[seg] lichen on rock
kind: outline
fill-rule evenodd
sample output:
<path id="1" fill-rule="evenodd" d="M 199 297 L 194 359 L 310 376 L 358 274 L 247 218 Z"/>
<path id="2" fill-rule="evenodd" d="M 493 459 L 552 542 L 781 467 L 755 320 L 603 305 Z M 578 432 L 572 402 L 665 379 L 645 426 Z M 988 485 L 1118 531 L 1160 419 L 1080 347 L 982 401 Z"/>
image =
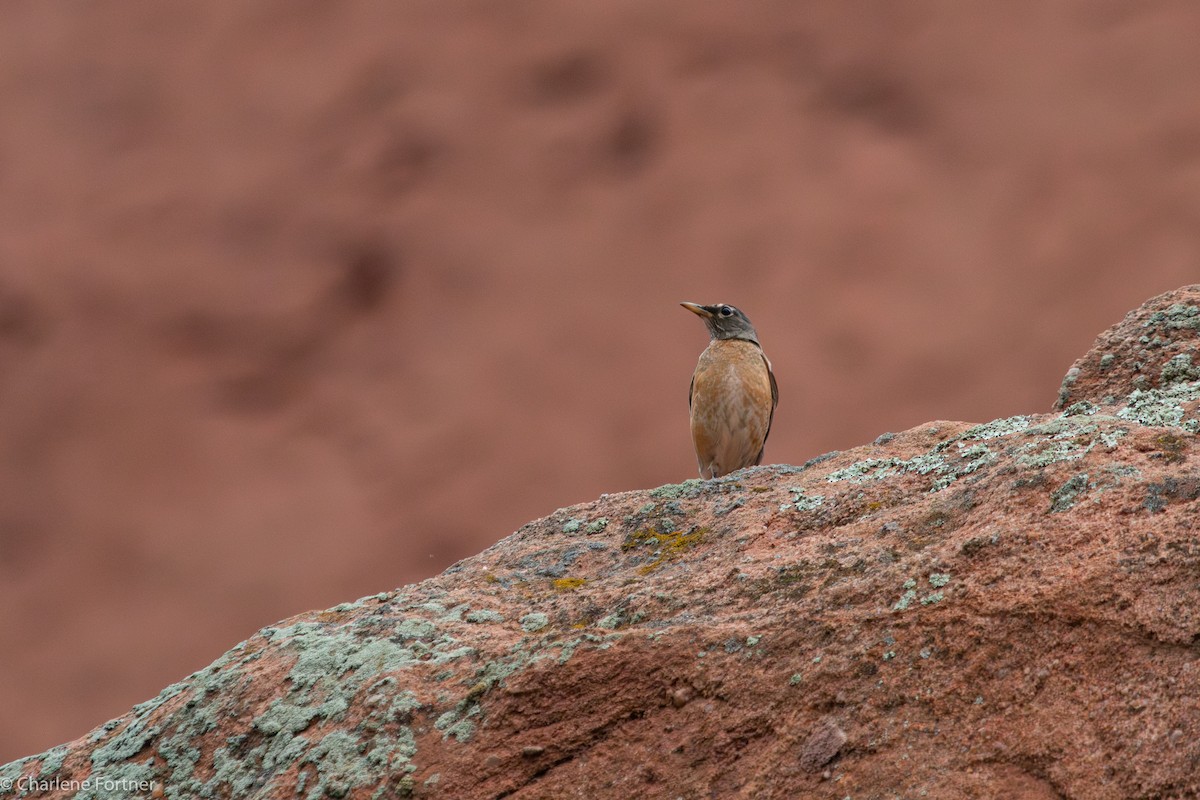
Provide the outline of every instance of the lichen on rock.
<path id="1" fill-rule="evenodd" d="M 1009 797 L 1017 785 L 1036 795 L 1109 799 L 1200 794 L 1200 716 L 1184 713 L 1200 694 L 1194 644 L 1200 640 L 1200 548 L 1194 535 L 1200 480 L 1194 461 L 1200 392 L 1191 354 L 1200 329 L 1200 288 L 1188 287 L 1149 302 L 1105 334 L 1071 370 L 1054 413 L 1020 415 L 981 424 L 938 421 L 795 466 L 756 466 L 713 481 L 695 480 L 611 496 L 553 513 L 431 580 L 267 626 L 205 668 L 70 744 L 0 767 L 0 797 L 128 797 L 131 785 L 165 798 L 322 797 L 538 798 L 545 797 Z"/>

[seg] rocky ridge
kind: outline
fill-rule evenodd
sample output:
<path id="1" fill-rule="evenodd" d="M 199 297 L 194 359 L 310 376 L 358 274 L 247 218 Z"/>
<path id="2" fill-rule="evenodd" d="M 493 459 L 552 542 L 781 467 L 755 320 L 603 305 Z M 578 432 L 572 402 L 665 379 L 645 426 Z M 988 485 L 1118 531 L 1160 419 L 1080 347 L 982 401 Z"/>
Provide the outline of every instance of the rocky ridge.
<path id="1" fill-rule="evenodd" d="M 1200 377 L 1191 366 L 1200 333 L 1200 285 L 1153 299 L 1106 333 L 1067 375 L 1055 411 L 979 423 L 936 421 L 798 466 L 758 466 L 730 476 L 608 496 L 550 514 L 431 580 L 280 622 L 234 647 L 214 663 L 74 742 L 0 767 L 0 797 L 307 797 L 555 798 L 559 797 L 1108 798 L 1196 796 L 1200 787 L 1200 547 L 1196 535 Z"/>

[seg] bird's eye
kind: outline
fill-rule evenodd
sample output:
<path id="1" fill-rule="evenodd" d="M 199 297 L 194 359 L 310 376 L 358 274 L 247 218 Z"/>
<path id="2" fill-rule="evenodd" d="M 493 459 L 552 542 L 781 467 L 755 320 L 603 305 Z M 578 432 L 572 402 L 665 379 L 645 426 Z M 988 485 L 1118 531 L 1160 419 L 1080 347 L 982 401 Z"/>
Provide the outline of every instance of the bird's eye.
<path id="1" fill-rule="evenodd" d="M 727 305 L 723 305 L 720 310 L 720 315 L 726 317 L 732 316 L 733 312 L 732 308 Z"/>

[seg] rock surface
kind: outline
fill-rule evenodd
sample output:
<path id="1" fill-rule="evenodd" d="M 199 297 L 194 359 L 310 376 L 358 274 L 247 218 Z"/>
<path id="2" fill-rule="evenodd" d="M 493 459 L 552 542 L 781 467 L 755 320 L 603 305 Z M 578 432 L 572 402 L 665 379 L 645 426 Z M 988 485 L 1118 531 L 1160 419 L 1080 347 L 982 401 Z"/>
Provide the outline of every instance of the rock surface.
<path id="1" fill-rule="evenodd" d="M 1075 402 L 1111 403 L 1135 389 L 1144 392 L 1155 390 L 1169 394 L 1176 390 L 1187 394 L 1187 384 L 1200 378 L 1200 286 L 1188 286 L 1154 297 L 1126 316 L 1124 320 L 1101 335 L 1091 349 L 1071 367 L 1063 381 L 1055 407 L 1061 409 Z M 1178 424 L 1180 420 L 1168 419 L 1163 422 Z"/>
<path id="2" fill-rule="evenodd" d="M 167 797 L 362 797 L 545 798 L 565 797 L 1106 798 L 1195 796 L 1200 788 L 1200 545 L 1195 534 L 1200 475 L 1195 460 L 1200 381 L 1175 379 L 1166 386 L 1104 384 L 1105 405 L 1081 398 L 1059 413 L 1011 417 L 984 424 L 933 422 L 804 464 L 757 467 L 730 476 L 608 496 L 542 518 L 434 579 L 266 627 L 206 668 L 73 743 L 0 767 L 0 796 L 129 796 L 132 788 Z M 1127 337 L 1169 318 L 1194 319 L 1198 286 L 1152 300 L 1098 340 L 1097 349 L 1116 354 L 1105 375 L 1146 374 L 1122 359 L 1141 356 Z M 1171 327 L 1171 346 L 1183 353 L 1195 327 Z"/>
<path id="3" fill-rule="evenodd" d="M 522 0 L 148 3 L 4 2 L 0 38 L 0 634 L 0 763 L 70 740 L 200 667 L 268 621 L 425 579 L 557 506 L 696 475 L 687 429 L 686 386 L 707 336 L 676 302 L 731 300 L 749 312 L 775 365 L 782 396 L 766 458 L 793 464 L 935 418 L 987 420 L 1049 405 L 1065 370 L 1097 333 L 1147 297 L 1194 280 L 1200 257 L 1200 4 L 1075 0 L 1050 3 L 865 0 L 713 0 Z"/>

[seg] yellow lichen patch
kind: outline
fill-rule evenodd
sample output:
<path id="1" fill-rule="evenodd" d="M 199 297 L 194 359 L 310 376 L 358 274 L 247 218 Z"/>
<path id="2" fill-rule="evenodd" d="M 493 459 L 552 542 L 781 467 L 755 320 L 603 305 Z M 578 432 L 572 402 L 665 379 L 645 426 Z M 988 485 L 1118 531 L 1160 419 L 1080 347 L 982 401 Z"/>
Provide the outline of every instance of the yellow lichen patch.
<path id="1" fill-rule="evenodd" d="M 621 545 L 622 551 L 627 551 L 640 547 L 654 547 L 655 551 L 653 560 L 637 569 L 640 574 L 646 575 L 656 570 L 665 563 L 677 557 L 688 549 L 701 542 L 708 530 L 705 526 L 688 531 L 660 532 L 653 528 L 642 529 L 629 535 Z"/>
<path id="2" fill-rule="evenodd" d="M 485 583 L 493 584 L 499 582 L 499 578 L 491 572 L 485 574 L 484 579 L 483 579 Z"/>
<path id="3" fill-rule="evenodd" d="M 1154 441 L 1161 453 L 1160 457 L 1168 464 L 1177 464 L 1186 461 L 1187 442 L 1175 434 L 1165 433 L 1156 437 Z"/>
<path id="4" fill-rule="evenodd" d="M 583 578 L 561 578 L 553 580 L 552 584 L 555 590 L 561 592 L 575 591 L 587 583 L 587 580 Z"/>

